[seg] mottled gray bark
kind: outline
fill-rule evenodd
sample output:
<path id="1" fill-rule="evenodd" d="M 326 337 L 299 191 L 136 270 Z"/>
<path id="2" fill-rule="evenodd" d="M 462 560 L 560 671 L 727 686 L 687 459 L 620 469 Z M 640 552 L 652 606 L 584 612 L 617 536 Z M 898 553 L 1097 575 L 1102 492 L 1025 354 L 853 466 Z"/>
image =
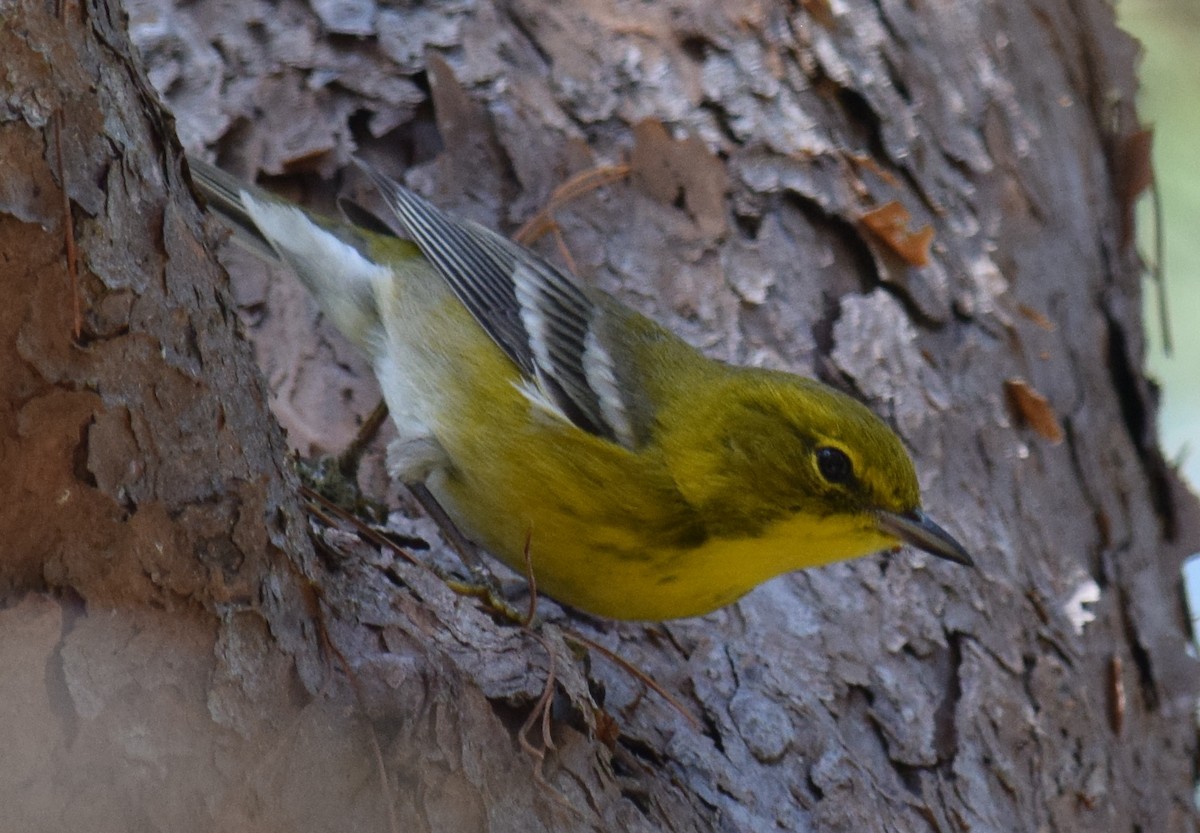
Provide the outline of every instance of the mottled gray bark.
<path id="1" fill-rule="evenodd" d="M 549 624 L 538 639 L 492 618 L 419 567 L 332 532 L 314 559 L 263 392 L 233 321 L 240 311 L 293 446 L 334 451 L 375 401 L 369 372 L 288 280 L 237 261 L 232 299 L 210 262 L 170 129 L 117 18 L 100 0 L 54 18 L 39 3 L 0 0 L 0 238 L 6 296 L 0 324 L 0 449 L 8 475 L 0 484 L 0 805 L 12 830 L 1063 830 L 1194 831 L 1196 665 L 1187 655 L 1177 567 L 1200 542 L 1200 514 L 1156 449 L 1153 397 L 1143 376 L 1138 259 L 1122 239 L 1127 138 L 1135 133 L 1133 48 L 1101 0 L 952 4 L 826 3 L 445 2 L 428 8 L 344 2 L 134 4 L 129 27 L 185 143 L 247 176 L 270 174 L 287 194 L 328 207 L 349 154 L 360 151 L 457 212 L 511 232 L 577 171 L 629 161 L 634 172 L 556 211 L 563 242 L 580 273 L 662 320 L 714 355 L 816 373 L 857 393 L 892 421 L 915 453 L 929 508 L 969 545 L 981 567 L 973 572 L 915 555 L 879 556 L 782 578 L 708 618 L 647 627 L 590 621 L 543 603 Z M 558 684 L 543 782 L 516 737 L 553 665 Z M 696 726 L 606 658 L 573 658 L 562 633 L 579 631 L 636 663 L 700 719 Z M 876 210 L 895 202 L 933 236 L 927 265 L 907 235 L 867 230 Z M 78 289 L 66 273 L 63 182 L 79 248 Z"/>

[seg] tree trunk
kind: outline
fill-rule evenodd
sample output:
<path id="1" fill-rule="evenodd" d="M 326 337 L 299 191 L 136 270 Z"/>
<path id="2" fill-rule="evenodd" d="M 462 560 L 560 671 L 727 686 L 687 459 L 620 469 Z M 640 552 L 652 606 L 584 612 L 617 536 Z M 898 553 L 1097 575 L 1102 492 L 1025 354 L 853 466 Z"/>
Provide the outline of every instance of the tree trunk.
<path id="1" fill-rule="evenodd" d="M 51 15 L 41 3 L 0 0 L 0 245 L 7 312 L 0 314 L 0 553 L 0 830 L 1064 830 L 1195 831 L 1196 663 L 1188 657 L 1178 566 L 1200 543 L 1200 512 L 1156 450 L 1153 392 L 1142 373 L 1139 265 L 1125 226 L 1138 172 L 1132 45 L 1101 0 L 951 4 L 798 3 L 449 2 L 431 7 L 360 2 L 264 5 L 144 0 L 130 11 L 138 61 L 117 12 L 98 0 Z M 780 578 L 712 616 L 651 627 L 595 621 L 542 602 L 548 624 L 536 635 L 494 618 L 416 564 L 323 524 L 315 557 L 280 433 L 236 320 L 240 315 L 271 385 L 273 410 L 302 451 L 337 450 L 374 399 L 369 372 L 288 281 L 237 261 L 233 295 L 205 248 L 213 242 L 181 174 L 175 126 L 186 145 L 249 177 L 272 174 L 288 195 L 326 207 L 350 153 L 361 152 L 455 211 L 510 232 L 548 203 L 554 188 L 582 170 L 628 162 L 632 172 L 556 210 L 559 237 L 538 245 L 718 357 L 815 373 L 858 394 L 894 424 L 914 452 L 928 507 L 968 544 L 981 568 L 971 572 L 917 555 L 877 556 Z M 675 707 L 597 651 L 578 658 L 572 633 L 597 641 L 643 670 L 679 702 Z M 540 723 L 519 738 L 553 672 L 548 750 Z M 437 541 L 430 523 L 416 519 L 409 530 Z M 440 544 L 417 562 L 447 560 Z M 178 122 L 154 100 L 153 80 Z"/>

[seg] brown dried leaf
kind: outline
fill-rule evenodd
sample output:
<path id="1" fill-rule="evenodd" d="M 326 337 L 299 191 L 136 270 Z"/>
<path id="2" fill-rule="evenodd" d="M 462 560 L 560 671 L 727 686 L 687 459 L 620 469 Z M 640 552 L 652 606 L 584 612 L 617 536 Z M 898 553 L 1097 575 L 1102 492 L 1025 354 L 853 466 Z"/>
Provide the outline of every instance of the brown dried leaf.
<path id="1" fill-rule="evenodd" d="M 1017 308 L 1018 313 L 1042 329 L 1048 332 L 1055 332 L 1056 326 L 1049 318 L 1039 311 L 1021 302 Z"/>
<path id="2" fill-rule="evenodd" d="M 1144 128 L 1121 138 L 1115 161 L 1117 192 L 1121 210 L 1121 241 L 1123 246 L 1128 244 L 1132 237 L 1134 207 L 1138 198 L 1155 181 L 1152 160 L 1152 147 L 1153 133 L 1152 129 Z"/>
<path id="3" fill-rule="evenodd" d="M 863 225 L 891 250 L 912 266 L 926 266 L 929 262 L 929 251 L 934 235 L 932 227 L 927 225 L 916 231 L 911 231 L 907 228 L 912 217 L 904 206 L 897 201 L 892 201 L 862 215 L 860 219 Z"/>
<path id="4" fill-rule="evenodd" d="M 711 153 L 701 139 L 692 136 L 678 141 L 670 136 L 660 121 L 646 119 L 634 127 L 635 144 L 631 157 L 631 176 L 640 187 L 660 202 L 677 205 L 690 215 L 703 235 L 712 237 L 721 234 L 726 227 L 725 195 L 728 189 L 727 174 L 723 161 Z"/>
<path id="5" fill-rule="evenodd" d="M 890 186 L 899 188 L 901 184 L 899 178 L 892 172 L 883 167 L 874 158 L 867 154 L 846 151 L 843 155 L 847 162 L 860 171 L 867 171 L 873 174 Z"/>
<path id="6" fill-rule="evenodd" d="M 615 749 L 621 732 L 621 726 L 614 717 L 602 708 L 597 708 L 595 712 L 596 738 L 611 751 Z"/>
<path id="7" fill-rule="evenodd" d="M 500 194 L 502 190 L 501 181 L 509 161 L 498 144 L 491 116 L 483 105 L 470 94 L 459 79 L 450 63 L 437 53 L 431 52 L 426 60 L 436 123 L 444 148 L 438 159 L 436 180 L 439 194 Z"/>
<path id="8" fill-rule="evenodd" d="M 1063 441 L 1063 430 L 1047 399 L 1022 379 L 1014 378 L 1004 381 L 1005 396 L 1015 419 L 1031 428 L 1043 438 L 1056 445 Z"/>
<path id="9" fill-rule="evenodd" d="M 830 0 L 801 0 L 801 6 L 819 25 L 828 30 L 833 30 L 836 21 Z"/>

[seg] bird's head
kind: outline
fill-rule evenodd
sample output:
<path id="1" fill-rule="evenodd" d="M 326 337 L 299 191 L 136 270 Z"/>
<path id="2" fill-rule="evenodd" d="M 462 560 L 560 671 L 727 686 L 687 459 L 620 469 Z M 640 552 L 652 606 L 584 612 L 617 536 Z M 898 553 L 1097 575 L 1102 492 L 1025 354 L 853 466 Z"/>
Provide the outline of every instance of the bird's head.
<path id="1" fill-rule="evenodd" d="M 906 543 L 941 558 L 969 565 L 973 563 L 963 547 L 922 511 L 916 472 L 911 459 L 896 433 L 861 403 L 818 382 L 790 374 L 744 368 L 732 375 L 726 390 L 706 407 L 702 417 L 693 412 L 687 422 L 706 436 L 686 438 L 691 460 L 673 460 L 681 492 L 713 522 L 711 533 L 722 537 L 790 535 L 813 552 L 804 556 L 812 564 L 860 555 Z"/>

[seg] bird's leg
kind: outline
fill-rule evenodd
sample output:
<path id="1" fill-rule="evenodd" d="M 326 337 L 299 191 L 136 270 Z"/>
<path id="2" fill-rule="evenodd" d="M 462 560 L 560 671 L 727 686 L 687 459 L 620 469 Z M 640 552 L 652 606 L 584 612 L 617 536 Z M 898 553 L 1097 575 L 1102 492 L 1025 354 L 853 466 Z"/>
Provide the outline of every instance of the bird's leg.
<path id="1" fill-rule="evenodd" d="M 447 584 L 458 593 L 480 598 L 492 609 L 514 622 L 526 624 L 527 616 L 516 609 L 504 598 L 497 580 L 482 558 L 477 547 L 461 532 L 438 501 L 423 483 L 407 483 L 407 488 L 413 497 L 439 529 L 447 543 L 456 551 L 471 577 L 470 582 L 459 582 L 448 579 Z"/>

